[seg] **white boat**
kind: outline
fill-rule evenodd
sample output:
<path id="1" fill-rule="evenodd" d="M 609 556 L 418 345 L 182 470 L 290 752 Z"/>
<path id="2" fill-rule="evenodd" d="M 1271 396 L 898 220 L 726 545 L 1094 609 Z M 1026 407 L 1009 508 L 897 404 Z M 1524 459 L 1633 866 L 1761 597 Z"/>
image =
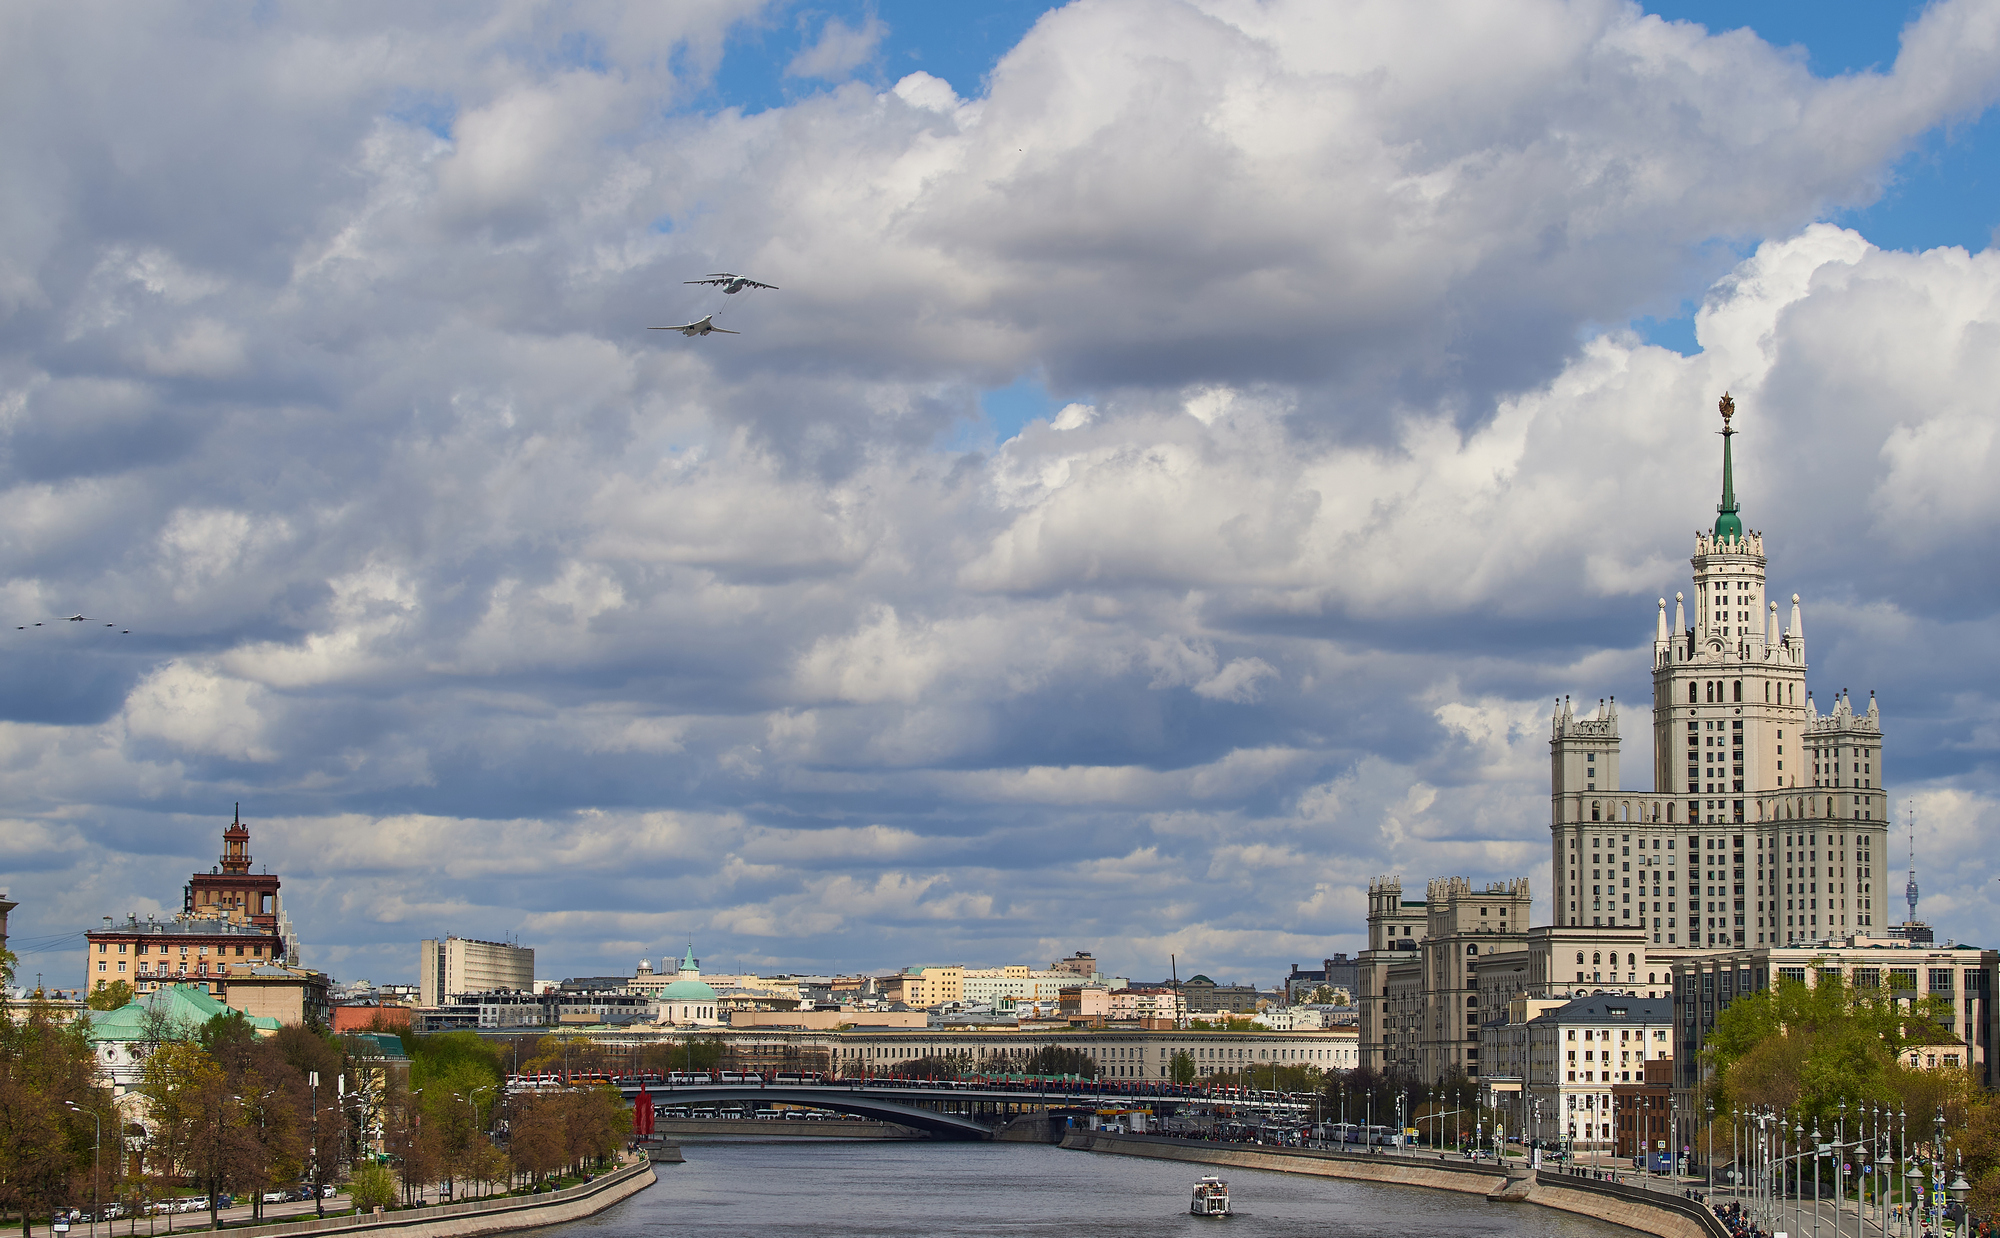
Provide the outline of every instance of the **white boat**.
<path id="1" fill-rule="evenodd" d="M 1202 1177 L 1194 1188 L 1189 1211 L 1190 1215 L 1208 1217 L 1226 1217 L 1231 1215 L 1227 1183 L 1218 1177 L 1210 1175 Z"/>

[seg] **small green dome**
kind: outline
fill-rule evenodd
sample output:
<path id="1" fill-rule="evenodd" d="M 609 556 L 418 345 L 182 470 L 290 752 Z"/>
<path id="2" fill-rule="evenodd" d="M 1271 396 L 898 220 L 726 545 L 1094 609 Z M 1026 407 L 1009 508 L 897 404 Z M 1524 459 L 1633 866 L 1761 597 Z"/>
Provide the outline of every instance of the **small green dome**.
<path id="1" fill-rule="evenodd" d="M 1714 528 L 1714 536 L 1717 541 L 1741 541 L 1743 536 L 1743 523 L 1735 510 L 1725 510 L 1718 516 Z"/>
<path id="2" fill-rule="evenodd" d="M 664 987 L 659 994 L 659 1001 L 714 1001 L 718 995 L 707 983 L 697 980 L 677 980 Z"/>

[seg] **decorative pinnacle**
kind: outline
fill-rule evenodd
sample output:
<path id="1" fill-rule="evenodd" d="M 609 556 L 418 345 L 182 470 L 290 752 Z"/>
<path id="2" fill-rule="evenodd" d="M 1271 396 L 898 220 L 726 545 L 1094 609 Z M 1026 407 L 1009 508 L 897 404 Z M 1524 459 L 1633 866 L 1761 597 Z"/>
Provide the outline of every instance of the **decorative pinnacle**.
<path id="1" fill-rule="evenodd" d="M 1733 486 L 1733 460 L 1730 440 L 1735 433 L 1731 424 L 1735 409 L 1733 398 L 1726 392 L 1717 405 L 1723 420 L 1724 453 L 1723 468 L 1722 500 L 1718 508 L 1719 515 L 1714 527 L 1714 537 L 1717 542 L 1740 541 L 1744 533 Z"/>

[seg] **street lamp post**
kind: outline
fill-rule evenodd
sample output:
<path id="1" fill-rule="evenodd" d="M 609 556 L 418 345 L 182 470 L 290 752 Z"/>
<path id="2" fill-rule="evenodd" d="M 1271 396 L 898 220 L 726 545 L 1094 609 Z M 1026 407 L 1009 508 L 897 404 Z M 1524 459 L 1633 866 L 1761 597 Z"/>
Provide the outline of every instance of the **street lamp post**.
<path id="1" fill-rule="evenodd" d="M 1713 1140 L 1715 1111 L 1712 1097 L 1705 1102 L 1706 1132 L 1706 1152 L 1708 1183 L 1708 1194 L 1712 1199 L 1715 1189 Z"/>
<path id="2" fill-rule="evenodd" d="M 309 1180 L 313 1191 L 316 1217 L 324 1218 L 320 1168 L 317 1157 L 317 1131 L 319 1112 L 318 1096 L 319 1084 L 319 1073 L 311 1070 L 309 1077 L 312 1099 L 311 1128 L 309 1150 Z"/>
<path id="3" fill-rule="evenodd" d="M 1845 1136 L 1846 1104 L 1844 1099 L 1838 1103 L 1833 1156 L 1836 1182 L 1834 1228 L 1837 1237 L 1843 1233 L 1843 1209 L 1847 1171 Z"/>
<path id="4" fill-rule="evenodd" d="M 1928 1201 L 1930 1205 L 1931 1222 L 1934 1229 L 1941 1229 L 1943 1220 L 1945 1176 L 1945 1127 L 1943 1109 L 1941 1102 L 1936 1108 L 1932 1154 L 1933 1162 L 1932 1191 Z"/>
<path id="5" fill-rule="evenodd" d="M 73 1102 L 65 1101 L 65 1105 L 72 1110 L 92 1117 L 94 1126 L 93 1157 L 91 1235 L 95 1238 L 101 1205 L 99 1193 L 99 1164 L 101 1153 L 101 1120 L 96 1112 L 77 1105 Z"/>

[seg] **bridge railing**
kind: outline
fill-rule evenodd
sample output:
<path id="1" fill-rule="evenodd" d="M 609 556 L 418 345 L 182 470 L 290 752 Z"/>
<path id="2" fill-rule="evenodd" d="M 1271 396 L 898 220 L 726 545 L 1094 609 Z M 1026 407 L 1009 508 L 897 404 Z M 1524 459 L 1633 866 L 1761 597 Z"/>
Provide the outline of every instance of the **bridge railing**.
<path id="1" fill-rule="evenodd" d="M 1271 1113 L 1282 1112 L 1302 1114 L 1314 1104 L 1312 1094 L 1253 1092 L 1242 1089 L 1150 1081 L 1019 1075 L 975 1075 L 946 1080 L 876 1071 L 850 1076 L 784 1071 L 632 1072 L 577 1072 L 509 1075 L 508 1086 L 515 1091 L 611 1084 L 629 1092 L 642 1088 L 665 1095 L 678 1089 L 735 1086 L 818 1088 L 845 1091 L 880 1088 L 989 1099 L 1013 1097 L 1043 1099 L 1062 1097 L 1122 1102 L 1162 1101 L 1200 1104 Z"/>

